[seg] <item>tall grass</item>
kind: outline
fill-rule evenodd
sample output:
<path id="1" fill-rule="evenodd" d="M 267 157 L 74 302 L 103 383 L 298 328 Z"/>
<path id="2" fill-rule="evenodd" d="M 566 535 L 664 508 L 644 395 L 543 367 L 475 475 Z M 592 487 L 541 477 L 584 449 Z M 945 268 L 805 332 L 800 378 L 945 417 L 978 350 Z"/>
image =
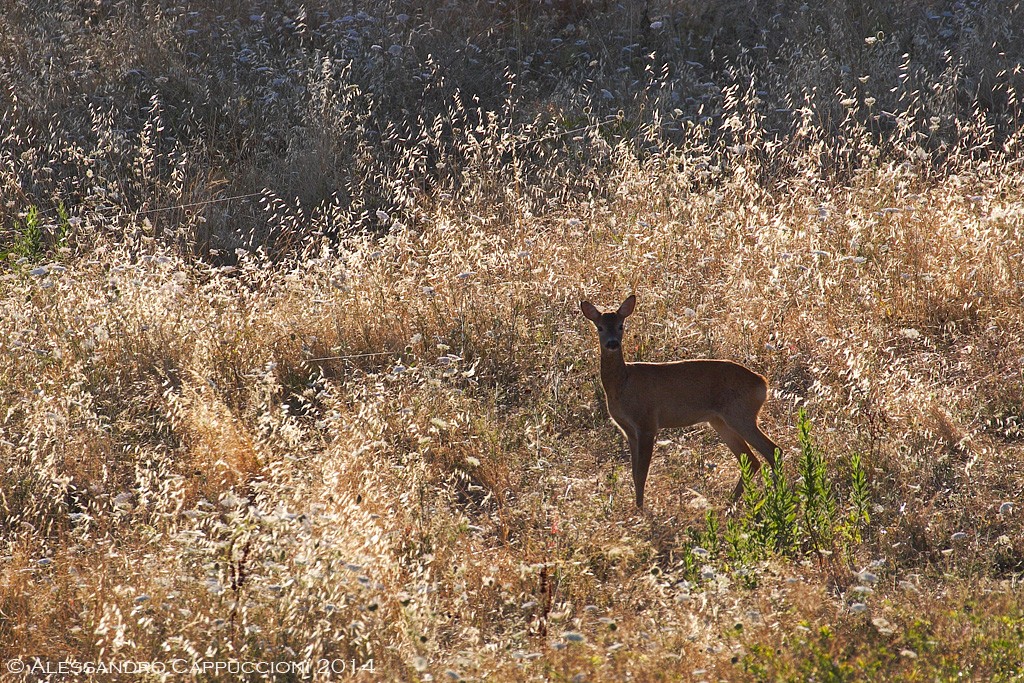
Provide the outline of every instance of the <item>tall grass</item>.
<path id="1" fill-rule="evenodd" d="M 50 5 L 40 11 L 15 2 L 0 20 L 3 138 L 0 192 L 0 656 L 82 660 L 341 661 L 366 665 L 354 678 L 556 680 L 953 677 L 958 673 L 1012 681 L 1021 643 L 1018 581 L 1024 564 L 1019 509 L 1024 344 L 1019 101 L 1019 11 L 965 3 L 943 14 L 909 5 L 843 4 L 835 13 L 787 3 L 777 13 L 757 4 L 739 21 L 673 4 L 603 8 L 599 3 L 454 5 L 402 2 L 358 5 Z M 579 298 L 610 302 L 637 291 L 640 308 L 625 343 L 630 358 L 729 357 L 765 373 L 773 390 L 762 421 L 786 456 L 769 518 L 726 511 L 736 464 L 706 429 L 668 436 L 652 472 L 647 515 L 635 514 L 619 438 L 604 413 L 592 335 L 576 311 Z M 751 549 L 763 519 L 786 519 L 793 534 Z M 725 560 L 694 554 L 694 533 L 719 539 Z M 814 423 L 814 433 L 793 428 L 800 410 Z"/>

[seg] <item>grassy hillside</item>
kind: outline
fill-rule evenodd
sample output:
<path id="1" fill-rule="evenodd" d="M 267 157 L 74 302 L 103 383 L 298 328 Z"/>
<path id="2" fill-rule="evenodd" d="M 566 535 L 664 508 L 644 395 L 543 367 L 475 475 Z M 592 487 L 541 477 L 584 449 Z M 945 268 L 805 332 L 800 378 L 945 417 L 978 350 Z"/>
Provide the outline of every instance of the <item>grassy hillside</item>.
<path id="1" fill-rule="evenodd" d="M 1024 634 L 1022 486 L 1024 447 L 1024 171 L 1021 167 L 1022 14 L 1014 4 L 838 3 L 829 13 L 796 3 L 725 3 L 716 14 L 685 3 L 574 3 L 190 3 L 9 3 L 0 19 L 0 193 L 0 658 L 150 663 L 152 679 L 238 679 L 214 664 L 259 665 L 245 675 L 283 680 L 1021 680 Z M 761 424 L 784 451 L 778 482 L 752 480 L 749 495 L 730 508 L 739 465 L 707 426 L 659 434 L 644 514 L 635 510 L 623 439 L 605 415 L 594 330 L 578 311 L 581 297 L 610 309 L 633 291 L 640 301 L 625 338 L 627 359 L 732 358 L 766 375 L 772 388 Z"/>

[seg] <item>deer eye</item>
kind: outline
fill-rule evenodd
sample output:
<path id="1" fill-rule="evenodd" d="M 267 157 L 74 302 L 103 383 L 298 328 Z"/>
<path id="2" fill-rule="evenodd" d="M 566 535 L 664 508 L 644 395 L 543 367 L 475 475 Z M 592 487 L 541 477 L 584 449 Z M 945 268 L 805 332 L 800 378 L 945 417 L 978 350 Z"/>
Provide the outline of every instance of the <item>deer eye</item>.
<path id="1" fill-rule="evenodd" d="M 623 325 L 621 324 L 618 326 L 618 330 L 621 331 L 623 330 Z"/>
<path id="2" fill-rule="evenodd" d="M 600 325 L 597 326 L 597 331 L 602 332 L 604 331 L 604 327 Z"/>

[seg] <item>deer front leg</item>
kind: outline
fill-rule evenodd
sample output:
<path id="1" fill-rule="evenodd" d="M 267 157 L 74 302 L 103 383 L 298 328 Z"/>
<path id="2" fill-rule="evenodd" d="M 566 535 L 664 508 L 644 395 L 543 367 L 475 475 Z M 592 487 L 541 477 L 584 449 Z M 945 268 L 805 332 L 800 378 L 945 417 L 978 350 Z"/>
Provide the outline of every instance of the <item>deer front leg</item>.
<path id="1" fill-rule="evenodd" d="M 626 435 L 629 451 L 631 471 L 635 470 L 636 464 L 638 462 L 639 454 L 639 443 L 637 433 L 634 429 L 623 429 L 623 433 Z"/>
<path id="2" fill-rule="evenodd" d="M 652 457 L 655 440 L 655 433 L 640 431 L 635 438 L 636 448 L 632 450 L 632 457 L 631 461 L 637 508 L 642 511 L 645 485 Z"/>

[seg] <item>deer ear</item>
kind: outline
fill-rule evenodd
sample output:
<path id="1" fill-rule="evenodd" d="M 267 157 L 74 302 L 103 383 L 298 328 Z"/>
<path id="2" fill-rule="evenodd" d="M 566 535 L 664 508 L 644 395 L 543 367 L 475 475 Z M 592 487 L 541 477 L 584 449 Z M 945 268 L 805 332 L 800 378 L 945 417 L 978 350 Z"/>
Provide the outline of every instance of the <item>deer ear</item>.
<path id="1" fill-rule="evenodd" d="M 585 317 L 596 323 L 601 318 L 601 314 L 594 305 L 587 301 L 581 301 L 580 306 L 581 310 Z"/>
<path id="2" fill-rule="evenodd" d="M 617 315 L 623 318 L 627 317 L 633 313 L 636 305 L 636 295 L 630 295 L 619 308 L 617 312 Z"/>

